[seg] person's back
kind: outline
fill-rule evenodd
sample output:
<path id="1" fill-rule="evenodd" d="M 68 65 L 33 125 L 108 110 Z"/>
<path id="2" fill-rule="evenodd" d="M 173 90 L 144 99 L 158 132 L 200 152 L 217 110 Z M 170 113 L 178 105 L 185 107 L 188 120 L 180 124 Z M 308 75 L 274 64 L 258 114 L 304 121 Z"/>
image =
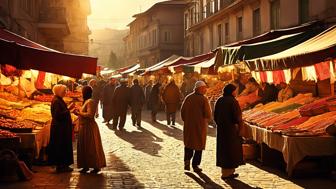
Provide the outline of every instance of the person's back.
<path id="1" fill-rule="evenodd" d="M 143 90 L 139 85 L 133 85 L 130 90 L 130 95 L 131 93 L 130 100 L 130 104 L 132 107 L 136 107 L 141 108 L 145 102 L 145 98 Z"/>
<path id="2" fill-rule="evenodd" d="M 179 89 L 176 84 L 172 83 L 168 84 L 170 85 L 167 85 L 163 93 L 163 99 L 166 104 L 173 103 L 178 103 L 180 100 L 181 95 Z"/>
<path id="3" fill-rule="evenodd" d="M 113 104 L 116 110 L 116 111 L 121 110 L 127 110 L 127 108 L 130 102 L 130 88 L 123 84 L 120 84 L 115 90 L 113 97 Z"/>

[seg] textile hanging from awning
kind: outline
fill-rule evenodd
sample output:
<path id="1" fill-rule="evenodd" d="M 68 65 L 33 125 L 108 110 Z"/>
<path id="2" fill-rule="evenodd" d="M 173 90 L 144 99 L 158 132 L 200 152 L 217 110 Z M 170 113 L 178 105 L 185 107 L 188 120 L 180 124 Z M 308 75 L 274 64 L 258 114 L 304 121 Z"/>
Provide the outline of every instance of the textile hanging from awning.
<path id="1" fill-rule="evenodd" d="M 307 67 L 326 60 L 336 58 L 336 25 L 311 38 L 299 44 L 281 52 L 275 54 L 254 59 L 245 61 L 249 68 L 252 70 L 260 71 L 265 70 L 275 70 L 291 68 L 302 67 Z"/>
<path id="2" fill-rule="evenodd" d="M 18 69 L 28 70 L 29 69 L 33 69 L 67 76 L 75 78 L 80 78 L 83 73 L 92 74 L 96 75 L 97 58 L 85 56 L 64 53 L 48 48 L 17 35 L 4 29 L 0 29 L 0 50 L 1 54 L 0 59 L 0 64 L 8 64 L 14 66 Z"/>
<path id="3" fill-rule="evenodd" d="M 315 36 L 320 33 L 323 29 L 317 28 L 304 32 L 296 33 L 294 34 L 284 35 L 274 39 L 266 41 L 251 44 L 247 44 L 239 46 L 231 47 L 225 47 L 225 46 L 218 48 L 218 51 L 216 61 L 216 67 L 235 64 L 245 60 L 249 60 L 270 55 L 286 50 L 307 40 Z"/>
<path id="4" fill-rule="evenodd" d="M 122 75 L 125 75 L 130 74 L 135 72 L 140 68 L 140 64 L 136 64 L 129 67 L 129 68 L 119 73 Z"/>

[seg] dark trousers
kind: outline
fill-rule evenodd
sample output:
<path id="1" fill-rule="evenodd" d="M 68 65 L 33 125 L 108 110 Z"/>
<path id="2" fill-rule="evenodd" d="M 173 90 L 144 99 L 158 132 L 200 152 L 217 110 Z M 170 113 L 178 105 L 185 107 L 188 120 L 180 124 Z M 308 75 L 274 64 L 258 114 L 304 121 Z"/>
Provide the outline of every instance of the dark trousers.
<path id="1" fill-rule="evenodd" d="M 184 151 L 185 151 L 184 157 L 184 161 L 190 161 L 192 158 L 192 164 L 193 168 L 195 166 L 199 166 L 201 162 L 202 156 L 202 150 L 195 150 L 185 147 Z"/>
<path id="2" fill-rule="evenodd" d="M 132 108 L 131 112 L 132 112 L 131 118 L 132 120 L 133 125 L 137 124 L 139 127 L 141 124 L 141 116 L 142 110 L 138 108 Z"/>
<path id="3" fill-rule="evenodd" d="M 124 127 L 126 121 L 127 111 L 124 112 L 122 112 L 118 114 L 113 115 L 113 127 L 116 128 L 118 126 L 119 129 L 125 128 Z M 119 121 L 119 126 L 118 124 Z"/>
<path id="4" fill-rule="evenodd" d="M 166 113 L 167 119 L 167 124 L 170 125 L 171 121 L 173 125 L 175 125 L 176 113 L 177 112 L 171 113 L 166 112 L 168 113 Z"/>

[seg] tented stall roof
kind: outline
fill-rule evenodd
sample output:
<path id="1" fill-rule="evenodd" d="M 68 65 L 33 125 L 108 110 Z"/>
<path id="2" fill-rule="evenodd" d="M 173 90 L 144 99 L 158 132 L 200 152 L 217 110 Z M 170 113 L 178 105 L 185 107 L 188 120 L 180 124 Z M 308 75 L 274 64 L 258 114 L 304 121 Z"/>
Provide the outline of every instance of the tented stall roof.
<path id="1" fill-rule="evenodd" d="M 261 71 L 268 70 L 275 70 L 307 66 L 315 64 L 323 61 L 329 58 L 336 58 L 336 24 L 318 35 L 308 40 L 281 52 L 271 55 L 251 60 L 247 60 L 246 62 L 248 66 L 251 70 Z"/>
<path id="2" fill-rule="evenodd" d="M 287 28 L 283 29 L 272 30 L 268 32 L 252 38 L 236 42 L 226 45 L 224 46 L 228 47 L 232 47 L 244 45 L 249 44 L 256 43 L 260 42 L 274 39 L 282 36 L 287 35 L 303 32 L 305 32 L 315 28 L 319 28 L 323 26 L 323 22 L 319 21 L 314 21 L 300 25 L 296 27 Z"/>
<path id="3" fill-rule="evenodd" d="M 28 70 L 29 69 L 33 69 L 67 76 L 76 78 L 80 78 L 83 73 L 92 74 L 96 74 L 97 64 L 97 58 L 92 58 L 92 57 L 63 53 L 43 46 L 4 29 L 0 29 L 0 49 L 1 53 L 0 60 L 0 64 L 8 64 L 14 66 L 18 69 Z"/>
<path id="4" fill-rule="evenodd" d="M 227 47 L 223 46 L 218 49 L 216 61 L 216 68 L 225 65 L 229 65 L 238 63 L 245 60 L 253 59 L 277 53 L 283 51 L 303 42 L 319 34 L 323 30 L 320 28 L 316 28 L 311 30 L 304 32 L 295 33 L 295 34 L 284 35 L 274 39 L 260 42 L 256 43 L 232 47 Z"/>

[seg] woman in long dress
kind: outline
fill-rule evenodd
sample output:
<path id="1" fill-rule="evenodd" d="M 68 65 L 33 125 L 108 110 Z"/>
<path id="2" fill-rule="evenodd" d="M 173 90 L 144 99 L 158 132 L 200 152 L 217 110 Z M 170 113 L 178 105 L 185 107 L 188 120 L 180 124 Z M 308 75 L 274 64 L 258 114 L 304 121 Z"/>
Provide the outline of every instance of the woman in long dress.
<path id="1" fill-rule="evenodd" d="M 100 172 L 101 168 L 106 167 L 106 161 L 105 156 L 102 145 L 99 129 L 95 119 L 96 108 L 97 108 L 96 104 L 92 99 L 92 88 L 89 86 L 85 86 L 82 90 L 83 97 L 84 103 L 80 111 L 74 111 L 79 116 L 79 120 L 80 126 L 78 139 L 77 152 L 77 163 L 79 168 L 82 168 L 81 173 L 85 173 L 91 168 L 95 168 L 90 173 L 96 173 Z"/>
<path id="2" fill-rule="evenodd" d="M 49 163 L 56 166 L 56 172 L 69 172 L 74 170 L 68 166 L 73 165 L 73 159 L 72 136 L 72 129 L 73 129 L 70 111 L 74 106 L 74 104 L 67 106 L 63 99 L 66 93 L 66 89 L 67 89 L 65 85 L 54 85 L 53 90 L 54 96 L 51 103 L 51 111 L 52 119 L 50 131 L 50 141 L 47 149 L 48 159 Z"/>

